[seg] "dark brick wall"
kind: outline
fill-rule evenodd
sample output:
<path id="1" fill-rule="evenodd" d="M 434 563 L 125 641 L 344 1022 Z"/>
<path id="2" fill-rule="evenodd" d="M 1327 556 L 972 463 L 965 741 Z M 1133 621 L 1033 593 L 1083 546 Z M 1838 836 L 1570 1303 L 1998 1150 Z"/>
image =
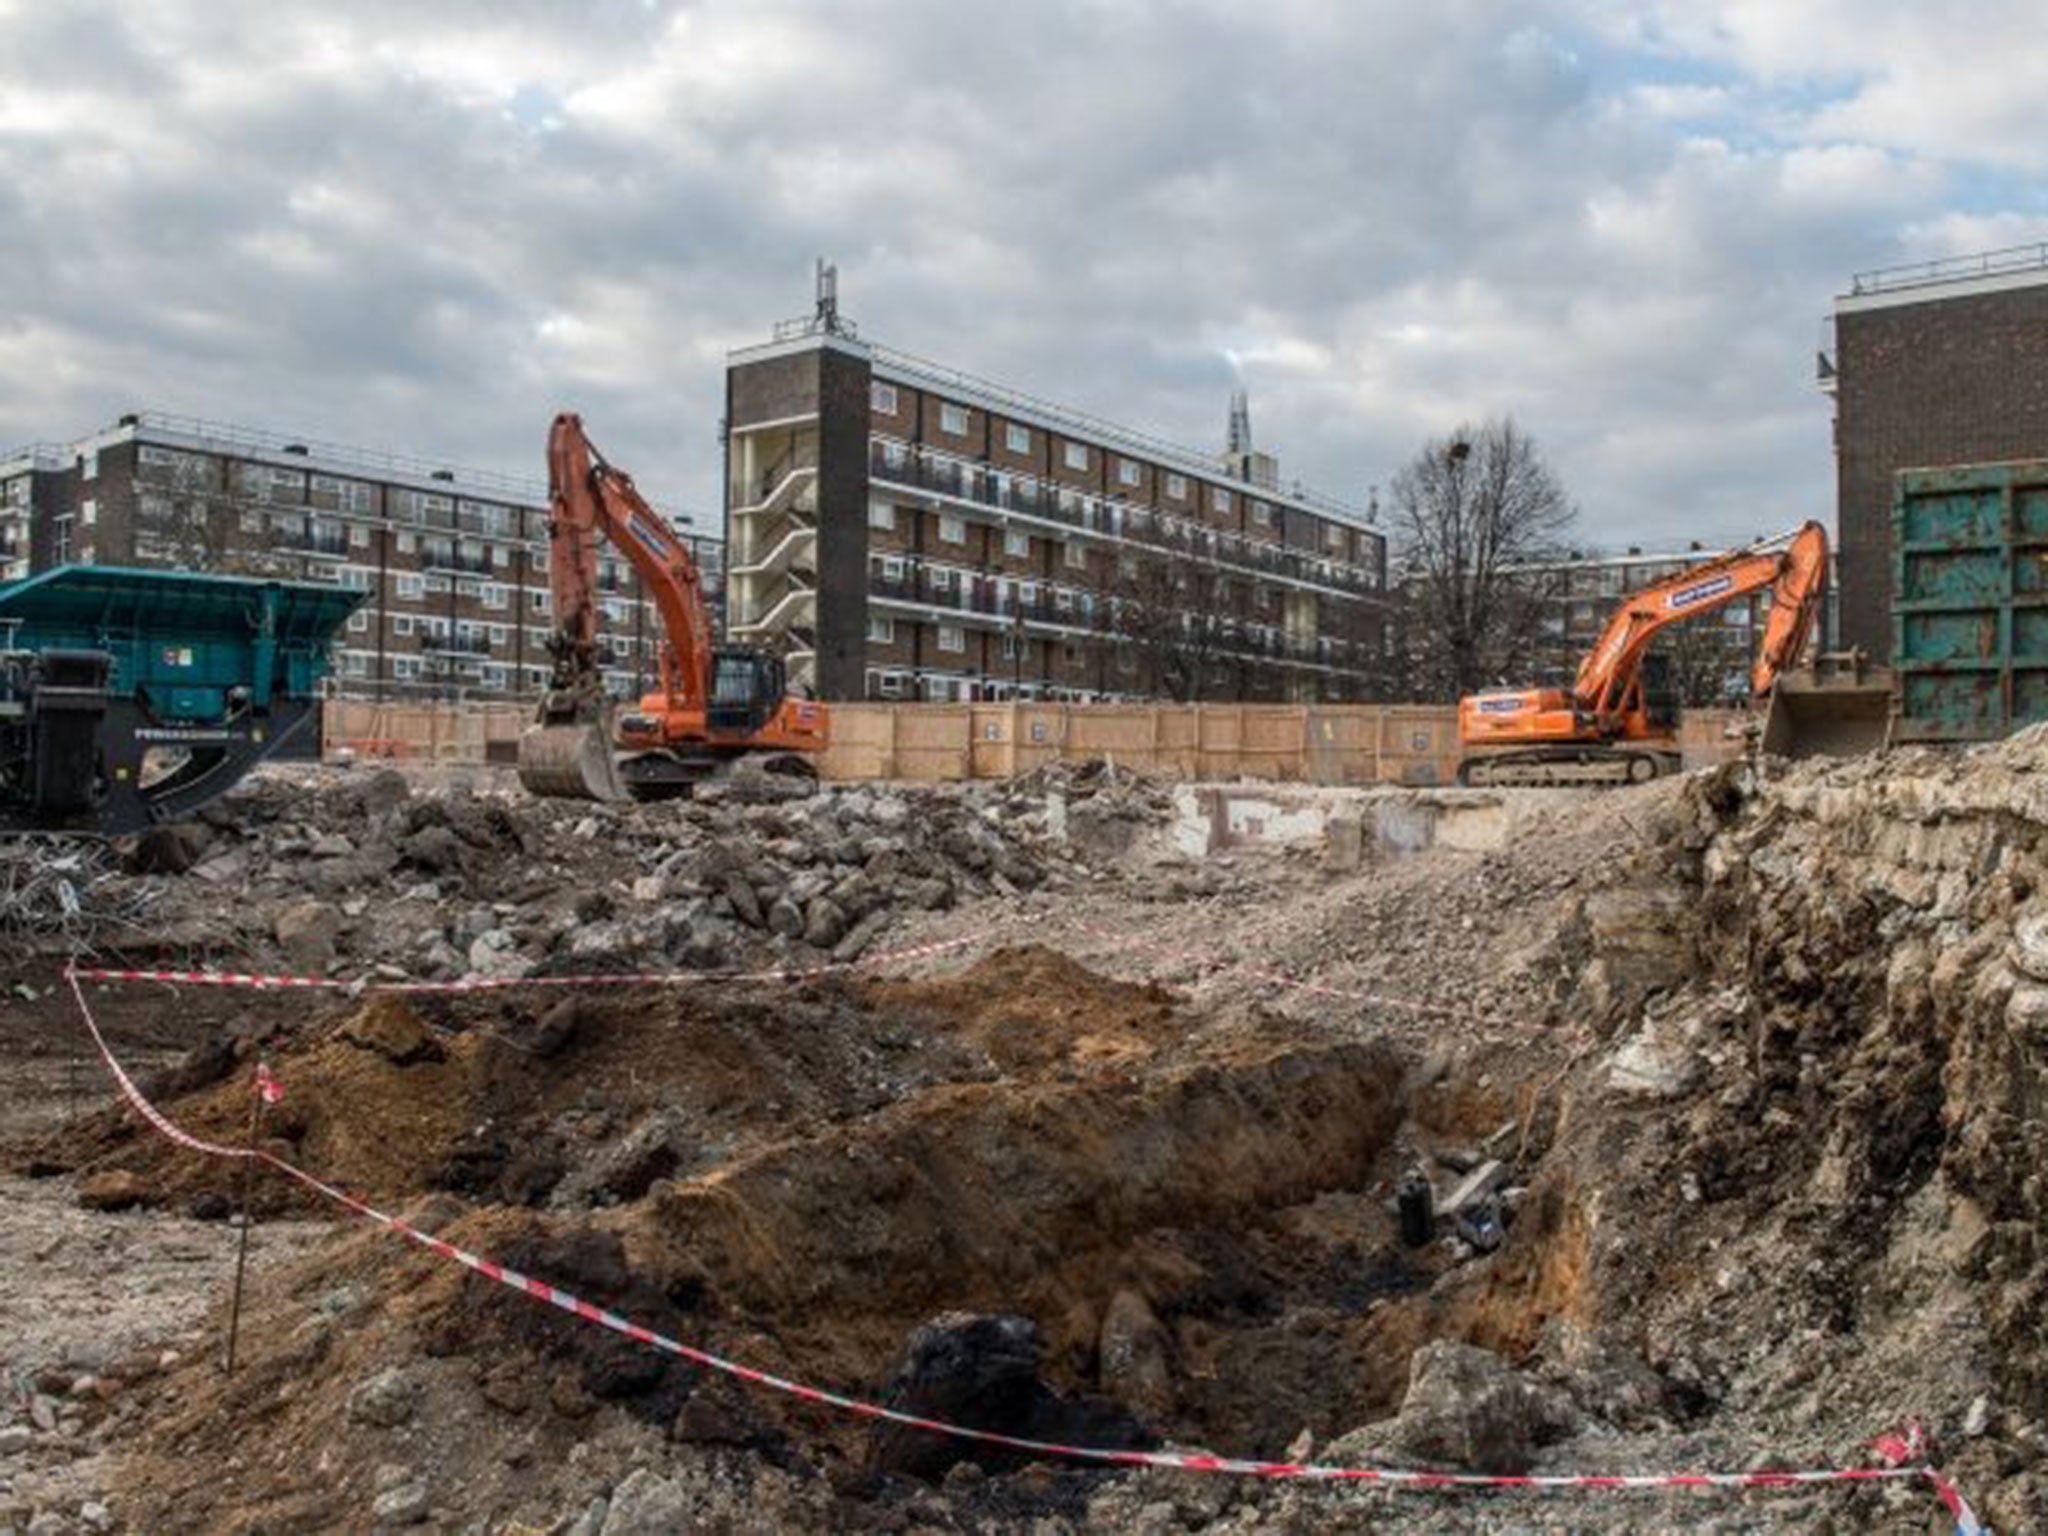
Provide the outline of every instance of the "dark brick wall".
<path id="1" fill-rule="evenodd" d="M 820 697 L 831 700 L 856 700 L 864 696 L 868 533 L 867 522 L 871 368 L 866 358 L 828 349 L 818 352 L 819 468 L 819 503 L 817 680 Z"/>
<path id="2" fill-rule="evenodd" d="M 1838 315 L 1836 322 L 1840 644 L 1862 647 L 1881 660 L 1890 658 L 1891 545 L 1890 524 L 1894 473 L 1900 469 L 2048 457 L 2048 284 L 1998 293 L 1952 297 Z"/>
<path id="3" fill-rule="evenodd" d="M 30 496 L 29 541 L 30 570 L 40 573 L 55 564 L 55 540 L 59 517 L 75 513 L 78 478 L 75 468 L 33 471 Z"/>
<path id="4" fill-rule="evenodd" d="M 819 359 L 825 355 L 821 349 L 746 363 L 728 369 L 727 418 L 732 427 L 742 427 L 799 416 L 817 409 L 819 382 Z"/>

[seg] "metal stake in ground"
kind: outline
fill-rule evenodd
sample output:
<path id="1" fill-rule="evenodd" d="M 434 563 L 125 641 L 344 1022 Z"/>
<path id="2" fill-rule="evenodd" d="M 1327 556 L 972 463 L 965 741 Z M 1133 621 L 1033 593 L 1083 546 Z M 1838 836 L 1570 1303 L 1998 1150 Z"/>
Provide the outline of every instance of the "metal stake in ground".
<path id="1" fill-rule="evenodd" d="M 249 1205 L 249 1182 L 254 1158 L 244 1158 L 241 1164 L 237 1202 L 240 1224 L 237 1259 L 231 1301 L 230 1328 L 227 1344 L 225 1373 L 231 1376 L 235 1366 L 250 1230 L 252 1220 Z M 255 1072 L 248 1144 L 252 1149 L 260 1146 L 263 1115 L 268 1106 L 282 1098 L 283 1089 L 266 1064 L 259 1060 Z"/>

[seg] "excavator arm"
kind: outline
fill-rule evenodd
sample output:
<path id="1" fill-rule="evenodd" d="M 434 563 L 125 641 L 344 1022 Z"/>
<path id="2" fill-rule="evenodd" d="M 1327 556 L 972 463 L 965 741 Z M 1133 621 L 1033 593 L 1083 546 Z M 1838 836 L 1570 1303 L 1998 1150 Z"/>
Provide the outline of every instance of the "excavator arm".
<path id="1" fill-rule="evenodd" d="M 1772 602 L 1763 643 L 1752 667 L 1751 686 L 1758 698 L 1768 694 L 1779 673 L 1798 656 L 1815 623 L 1825 582 L 1827 555 L 1826 530 L 1810 520 L 1787 540 L 1772 540 L 1721 556 L 1629 596 L 1610 619 L 1597 643 L 1581 662 L 1574 689 L 1575 708 L 1601 722 L 1620 714 L 1652 641 L 1670 626 L 1705 616 L 1755 592 L 1770 589 Z"/>
<path id="2" fill-rule="evenodd" d="M 630 476 L 607 462 L 587 437 L 577 414 L 564 412 L 554 419 L 549 438 L 550 495 L 550 582 L 556 617 L 558 662 L 566 654 L 572 667 L 594 671 L 598 572 L 597 541 L 601 535 L 630 563 L 660 614 L 665 638 L 659 660 L 662 691 L 671 710 L 701 712 L 705 707 L 712 634 L 700 574 L 687 547 L 638 493 Z"/>
<path id="3" fill-rule="evenodd" d="M 705 778 L 742 767 L 815 777 L 810 755 L 825 749 L 829 727 L 825 705 L 789 697 L 781 658 L 741 645 L 714 646 L 709 606 L 691 550 L 636 491 L 631 476 L 607 462 L 589 440 L 577 415 L 557 415 L 548 438 L 550 493 L 550 582 L 557 627 L 550 643 L 555 669 L 535 722 L 519 739 L 519 776 L 529 791 L 547 796 L 616 801 L 683 793 Z M 659 684 L 622 718 L 604 689 L 598 653 L 599 540 L 608 542 L 631 565 L 660 616 Z"/>
<path id="4" fill-rule="evenodd" d="M 1765 634 L 1751 671 L 1751 688 L 1759 698 L 1771 694 L 1781 673 L 1796 662 L 1816 622 L 1825 585 L 1827 558 L 1826 530 L 1810 520 L 1795 532 L 1708 560 L 1624 599 L 1579 667 L 1573 688 L 1500 689 L 1471 695 L 1459 701 L 1460 743 L 1487 751 L 1459 765 L 1459 782 L 1473 785 L 1594 783 L 1637 780 L 1674 769 L 1679 758 L 1670 735 L 1673 722 L 1646 686 L 1645 660 L 1653 640 L 1671 626 L 1704 617 L 1750 594 L 1768 590 L 1773 597 Z"/>
<path id="5" fill-rule="evenodd" d="M 564 412 L 552 421 L 547 452 L 550 485 L 549 574 L 555 629 L 550 641 L 554 670 L 534 723 L 521 737 L 518 772 L 526 787 L 538 794 L 615 802 L 632 798 L 615 758 L 615 704 L 606 694 L 598 658 L 599 540 L 609 541 L 632 566 L 657 607 L 665 634 L 658 665 L 665 709 L 703 714 L 711 649 L 710 625 L 698 570 L 685 545 L 637 492 L 630 476 L 606 462 L 584 432 L 579 415 Z"/>

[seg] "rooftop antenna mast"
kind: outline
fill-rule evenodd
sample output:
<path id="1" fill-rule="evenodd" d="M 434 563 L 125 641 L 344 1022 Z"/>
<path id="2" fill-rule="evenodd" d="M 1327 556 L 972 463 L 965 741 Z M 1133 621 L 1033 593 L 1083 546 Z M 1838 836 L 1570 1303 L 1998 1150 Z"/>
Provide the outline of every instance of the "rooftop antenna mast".
<path id="1" fill-rule="evenodd" d="M 1252 450 L 1252 442 L 1247 389 L 1239 388 L 1232 393 L 1227 441 L 1228 451 L 1233 454 L 1249 454 Z"/>
<path id="2" fill-rule="evenodd" d="M 838 311 L 836 266 L 819 256 L 816 263 L 816 295 L 815 320 L 818 328 L 827 334 L 836 335 L 844 333 Z"/>

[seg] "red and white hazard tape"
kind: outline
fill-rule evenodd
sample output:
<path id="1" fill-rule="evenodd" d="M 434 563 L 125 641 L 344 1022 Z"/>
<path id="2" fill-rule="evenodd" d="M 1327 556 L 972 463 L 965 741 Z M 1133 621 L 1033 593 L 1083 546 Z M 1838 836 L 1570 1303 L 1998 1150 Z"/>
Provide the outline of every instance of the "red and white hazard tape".
<path id="1" fill-rule="evenodd" d="M 336 978 L 290 974 L 158 969 L 79 968 L 73 972 L 79 979 L 112 982 L 150 982 L 263 990 L 294 989 L 412 994 L 463 993 L 537 987 L 574 987 L 669 986 L 701 984 L 791 983 L 953 952 L 984 940 L 978 935 L 871 954 L 856 960 L 826 962 L 809 967 L 748 970 L 543 974 L 514 978 L 472 976 L 440 981 L 378 981 L 365 978 Z"/>
<path id="2" fill-rule="evenodd" d="M 1047 1442 L 923 1417 L 792 1380 L 685 1344 L 549 1284 L 433 1236 L 350 1195 L 262 1148 L 229 1146 L 204 1140 L 181 1129 L 145 1097 L 111 1051 L 90 1007 L 80 980 L 107 974 L 67 969 L 65 975 L 94 1044 L 125 1100 L 152 1128 L 175 1144 L 205 1156 L 261 1162 L 393 1234 L 484 1277 L 635 1342 L 768 1390 L 857 1417 L 1038 1455 L 1114 1466 L 1421 1490 L 1459 1489 L 1571 1491 L 1697 1489 L 1774 1489 L 1920 1480 L 1929 1484 L 1955 1521 L 1958 1536 L 1984 1536 L 1983 1527 L 1953 1481 L 1925 1460 L 1926 1445 L 1917 1424 L 1875 1442 L 1880 1466 L 1774 1471 L 1625 1474 L 1537 1474 L 1513 1476 L 1256 1460 L 1190 1452 L 1121 1450 Z"/>

